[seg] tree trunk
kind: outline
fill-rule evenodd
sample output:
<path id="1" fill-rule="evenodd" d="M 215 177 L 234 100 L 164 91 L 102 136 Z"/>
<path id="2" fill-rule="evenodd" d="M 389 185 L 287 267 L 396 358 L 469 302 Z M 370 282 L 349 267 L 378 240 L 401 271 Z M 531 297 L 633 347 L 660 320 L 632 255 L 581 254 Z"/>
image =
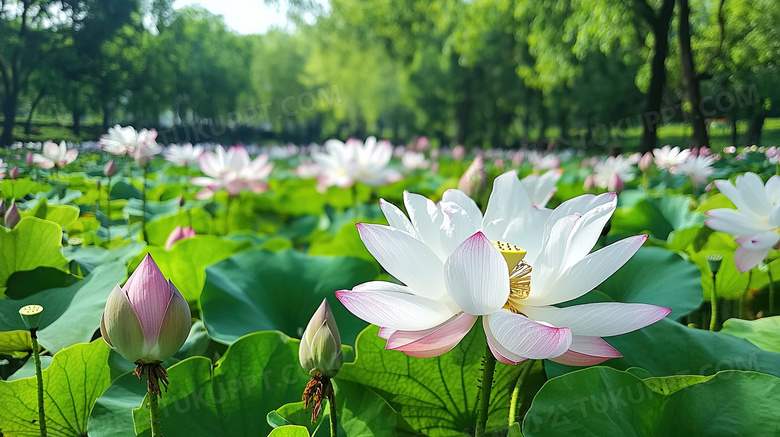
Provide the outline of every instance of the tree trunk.
<path id="1" fill-rule="evenodd" d="M 29 136 L 31 133 L 31 124 L 34 113 L 38 105 L 44 96 L 46 92 L 46 87 L 41 88 L 38 94 L 33 102 L 31 106 L 30 112 L 25 123 L 24 133 Z"/>
<path id="2" fill-rule="evenodd" d="M 455 144 L 460 145 L 465 145 L 467 138 L 468 140 L 470 115 L 472 106 L 471 85 L 471 78 L 467 77 L 464 81 L 463 91 L 465 95 L 464 99 L 458 103 L 456 111 L 456 129 Z"/>
<path id="3" fill-rule="evenodd" d="M 750 118 L 748 126 L 747 131 L 744 138 L 743 144 L 747 146 L 754 145 L 758 145 L 760 141 L 761 134 L 764 122 L 766 118 L 766 111 L 762 111 L 761 113 L 755 116 Z"/>
<path id="4" fill-rule="evenodd" d="M 738 137 L 737 120 L 738 122 L 736 115 L 732 115 L 729 119 L 731 126 L 731 143 L 732 147 L 737 145 Z"/>
<path id="5" fill-rule="evenodd" d="M 559 110 L 558 124 L 561 132 L 559 138 L 558 142 L 561 146 L 566 147 L 570 147 L 570 140 L 568 130 L 568 121 L 567 112 L 563 110 Z"/>
<path id="6" fill-rule="evenodd" d="M 72 131 L 74 135 L 79 136 L 81 133 L 81 119 L 82 111 L 78 109 L 73 109 L 72 112 L 72 118 L 73 122 Z"/>
<path id="7" fill-rule="evenodd" d="M 705 124 L 704 116 L 702 113 L 699 79 L 696 73 L 691 47 L 690 11 L 689 0 L 678 0 L 680 8 L 679 40 L 680 46 L 683 85 L 685 89 L 687 98 L 691 108 L 689 116 L 693 132 L 689 142 L 690 147 L 700 147 L 708 145 L 709 140 Z"/>
<path id="8" fill-rule="evenodd" d="M 15 90 L 11 90 L 6 96 L 2 110 L 4 117 L 2 134 L 0 136 L 0 148 L 5 148 L 10 146 L 13 141 L 13 129 L 15 125 L 16 112 L 17 108 L 18 94 Z"/>
<path id="9" fill-rule="evenodd" d="M 108 102 L 103 102 L 102 109 L 102 128 L 103 132 L 107 132 L 110 126 L 111 114 L 111 113 Z"/>
<path id="10" fill-rule="evenodd" d="M 661 8 L 660 15 L 654 17 L 651 24 L 655 41 L 655 46 L 651 66 L 651 78 L 650 85 L 647 95 L 645 110 L 642 119 L 643 132 L 640 142 L 640 153 L 648 152 L 657 147 L 657 133 L 658 125 L 661 119 L 660 111 L 662 102 L 662 95 L 666 79 L 665 61 L 668 50 L 668 34 L 671 20 L 673 13 L 675 0 L 664 0 Z"/>

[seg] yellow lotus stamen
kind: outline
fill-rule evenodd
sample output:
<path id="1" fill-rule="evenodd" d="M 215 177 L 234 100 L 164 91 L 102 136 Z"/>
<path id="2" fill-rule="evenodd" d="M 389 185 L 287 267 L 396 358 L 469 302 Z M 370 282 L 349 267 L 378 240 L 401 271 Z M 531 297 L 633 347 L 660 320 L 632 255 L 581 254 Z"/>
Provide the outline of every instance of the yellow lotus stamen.
<path id="1" fill-rule="evenodd" d="M 528 252 L 519 247 L 511 244 L 499 241 L 495 241 L 493 244 L 501 253 L 504 257 L 510 272 L 520 263 L 527 253 Z"/>

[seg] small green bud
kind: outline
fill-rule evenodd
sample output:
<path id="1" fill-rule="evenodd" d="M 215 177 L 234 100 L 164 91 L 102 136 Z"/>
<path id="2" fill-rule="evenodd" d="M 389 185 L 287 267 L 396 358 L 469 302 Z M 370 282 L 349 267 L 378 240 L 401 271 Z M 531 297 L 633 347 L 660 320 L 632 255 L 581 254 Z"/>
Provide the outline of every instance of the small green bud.
<path id="1" fill-rule="evenodd" d="M 708 264 L 709 268 L 713 274 L 717 274 L 720 267 L 723 259 L 722 255 L 714 254 L 706 256 L 706 260 Z"/>
<path id="2" fill-rule="evenodd" d="M 28 305 L 23 307 L 18 311 L 24 323 L 28 330 L 37 329 L 39 325 L 41 314 L 43 310 L 43 307 L 39 305 Z"/>
<path id="3" fill-rule="evenodd" d="M 312 377 L 319 373 L 330 378 L 336 375 L 341 369 L 343 362 L 340 335 L 333 314 L 326 299 L 324 300 L 312 317 L 302 337 L 299 352 L 299 358 L 302 366 Z"/>

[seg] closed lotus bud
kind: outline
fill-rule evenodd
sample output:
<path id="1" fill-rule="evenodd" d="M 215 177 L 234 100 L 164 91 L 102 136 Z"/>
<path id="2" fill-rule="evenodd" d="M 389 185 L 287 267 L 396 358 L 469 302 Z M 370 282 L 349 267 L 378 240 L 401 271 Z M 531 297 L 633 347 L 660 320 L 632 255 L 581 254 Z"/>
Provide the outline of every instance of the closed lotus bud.
<path id="1" fill-rule="evenodd" d="M 452 158 L 457 161 L 461 161 L 465 158 L 466 152 L 465 148 L 461 145 L 456 145 L 452 150 Z"/>
<path id="2" fill-rule="evenodd" d="M 18 167 L 19 166 L 14 166 L 9 172 L 9 177 L 11 180 L 15 180 L 19 178 L 20 176 L 20 171 Z"/>
<path id="3" fill-rule="evenodd" d="M 197 236 L 195 232 L 190 226 L 183 228 L 179 225 L 173 230 L 166 241 L 165 246 L 165 250 L 170 250 L 174 245 L 178 241 L 189 238 Z"/>
<path id="4" fill-rule="evenodd" d="M 0 216 L 4 217 L 5 214 L 7 210 L 6 207 L 5 203 L 5 199 L 0 199 Z"/>
<path id="5" fill-rule="evenodd" d="M 652 153 L 648 152 L 642 156 L 638 163 L 638 167 L 642 172 L 646 172 L 649 169 L 653 162 L 653 157 Z"/>
<path id="6" fill-rule="evenodd" d="M 110 160 L 104 167 L 104 174 L 106 177 L 110 177 L 114 176 L 117 172 L 117 167 L 114 161 L 115 160 Z"/>
<path id="7" fill-rule="evenodd" d="M 505 163 L 503 159 L 501 158 L 499 158 L 495 160 L 494 165 L 497 169 L 502 169 L 505 167 Z"/>
<path id="8" fill-rule="evenodd" d="M 141 263 L 133 273 L 123 287 L 117 285 L 108 297 L 101 321 L 101 333 L 106 343 L 128 360 L 137 364 L 148 364 L 159 363 L 172 357 L 181 347 L 187 339 L 191 324 L 191 313 L 187 302 L 173 284 L 165 278 L 148 253 Z"/>
<path id="9" fill-rule="evenodd" d="M 607 187 L 609 191 L 618 192 L 622 192 L 625 187 L 624 183 L 618 174 L 613 174 L 608 183 L 608 187 Z"/>
<path id="10" fill-rule="evenodd" d="M 514 167 L 519 167 L 524 161 L 524 156 L 523 152 L 519 151 L 515 152 L 512 158 L 512 163 Z"/>
<path id="11" fill-rule="evenodd" d="M 593 190 L 596 186 L 595 179 L 595 175 L 591 174 L 586 177 L 586 178 L 583 185 L 583 190 L 588 191 Z"/>
<path id="12" fill-rule="evenodd" d="M 479 197 L 486 187 L 487 181 L 487 173 L 482 155 L 480 153 L 474 160 L 461 178 L 458 185 L 458 189 L 473 198 Z"/>
<path id="13" fill-rule="evenodd" d="M 32 153 L 28 152 L 27 152 L 25 157 L 25 161 L 28 167 L 32 167 L 34 163 L 34 158 Z"/>
<path id="14" fill-rule="evenodd" d="M 21 218 L 19 211 L 15 203 L 12 203 L 5 213 L 4 218 L 5 226 L 10 229 L 14 228 L 17 225 Z"/>
<path id="15" fill-rule="evenodd" d="M 341 368 L 343 363 L 340 334 L 327 300 L 323 300 L 322 304 L 313 315 L 304 332 L 300 343 L 299 356 L 300 364 L 312 377 L 319 373 L 329 378 L 335 376 Z"/>

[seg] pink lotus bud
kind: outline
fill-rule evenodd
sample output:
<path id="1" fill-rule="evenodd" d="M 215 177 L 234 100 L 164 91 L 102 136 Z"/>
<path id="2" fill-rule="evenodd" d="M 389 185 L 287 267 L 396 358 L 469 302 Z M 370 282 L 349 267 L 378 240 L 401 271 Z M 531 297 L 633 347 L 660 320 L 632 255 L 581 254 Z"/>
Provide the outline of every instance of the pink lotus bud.
<path id="1" fill-rule="evenodd" d="M 505 164 L 503 159 L 501 158 L 499 158 L 495 160 L 494 165 L 497 169 L 503 169 L 505 168 Z"/>
<path id="2" fill-rule="evenodd" d="M 595 180 L 595 176 L 593 174 L 589 174 L 586 178 L 583 185 L 583 190 L 588 191 L 593 190 L 596 186 Z"/>
<path id="3" fill-rule="evenodd" d="M 474 160 L 460 179 L 458 185 L 458 189 L 471 197 L 479 197 L 486 187 L 487 181 L 487 173 L 484 162 L 481 152 Z"/>
<path id="4" fill-rule="evenodd" d="M 28 167 L 32 167 L 34 163 L 34 158 L 32 153 L 28 152 L 27 152 L 25 157 L 25 161 Z"/>
<path id="5" fill-rule="evenodd" d="M 416 146 L 418 151 L 427 151 L 430 146 L 429 140 L 424 135 L 417 140 L 417 142 Z"/>
<path id="6" fill-rule="evenodd" d="M 183 228 L 179 225 L 173 230 L 166 241 L 165 245 L 165 249 L 170 251 L 176 242 L 185 239 L 195 237 L 196 234 L 194 230 L 190 227 Z"/>
<path id="7" fill-rule="evenodd" d="M 4 216 L 7 210 L 6 207 L 5 203 L 5 199 L 0 198 L 0 216 Z"/>
<path id="8" fill-rule="evenodd" d="M 104 167 L 104 175 L 108 177 L 112 177 L 113 176 L 117 173 L 117 167 L 114 161 L 115 160 L 109 160 Z"/>
<path id="9" fill-rule="evenodd" d="M 712 152 L 710 148 L 706 146 L 702 146 L 699 151 L 699 156 L 704 157 L 708 156 L 712 154 Z"/>
<path id="10" fill-rule="evenodd" d="M 466 152 L 465 148 L 461 145 L 456 145 L 452 150 L 452 158 L 457 161 L 461 161 L 465 158 Z"/>
<path id="11" fill-rule="evenodd" d="M 611 177 L 607 187 L 609 191 L 617 192 L 621 192 L 625 187 L 624 183 L 617 173 L 615 173 Z"/>
<path id="12" fill-rule="evenodd" d="M 20 171 L 18 167 L 19 166 L 14 166 L 9 172 L 9 178 L 12 180 L 18 179 L 20 176 Z"/>
<path id="13" fill-rule="evenodd" d="M 430 168 L 430 172 L 433 174 L 439 173 L 438 172 L 439 167 L 439 163 L 438 161 L 434 161 Z"/>
<path id="14" fill-rule="evenodd" d="M 300 366 L 313 377 L 318 373 L 330 378 L 336 375 L 342 367 L 343 361 L 340 334 L 327 300 L 324 300 L 310 320 L 302 336 L 299 351 Z"/>
<path id="15" fill-rule="evenodd" d="M 17 225 L 21 218 L 19 211 L 15 203 L 12 203 L 5 213 L 4 218 L 5 226 L 10 229 L 14 228 Z"/>
<path id="16" fill-rule="evenodd" d="M 136 364 L 148 364 L 159 363 L 170 358 L 181 348 L 188 336 L 191 323 L 191 313 L 187 302 L 173 284 L 165 278 L 148 253 L 122 288 L 118 284 L 108 297 L 101 321 L 101 333 L 105 341 L 123 357 Z"/>
<path id="17" fill-rule="evenodd" d="M 524 156 L 523 152 L 519 151 L 518 151 L 516 152 L 515 152 L 512 158 L 512 164 L 514 167 L 518 167 L 522 164 L 524 160 Z"/>
<path id="18" fill-rule="evenodd" d="M 768 159 L 770 159 L 770 160 L 778 155 L 779 149 L 774 146 L 772 146 L 768 148 L 765 153 Z"/>
<path id="19" fill-rule="evenodd" d="M 639 161 L 638 164 L 638 168 L 643 172 L 645 172 L 649 169 L 653 162 L 653 154 L 650 152 L 646 152 Z"/>

